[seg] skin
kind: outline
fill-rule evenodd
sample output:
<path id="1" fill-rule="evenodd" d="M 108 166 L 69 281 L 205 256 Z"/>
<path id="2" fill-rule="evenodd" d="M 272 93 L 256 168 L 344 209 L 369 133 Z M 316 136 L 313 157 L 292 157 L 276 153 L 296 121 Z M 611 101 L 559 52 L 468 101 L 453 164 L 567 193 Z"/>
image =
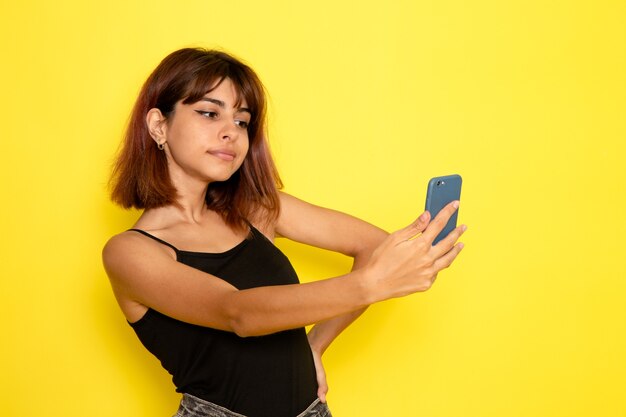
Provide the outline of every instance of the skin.
<path id="1" fill-rule="evenodd" d="M 325 401 L 327 386 L 321 357 L 332 341 L 372 303 L 425 290 L 431 287 L 439 271 L 450 266 L 463 247 L 457 240 L 466 229 L 461 225 L 435 246 L 431 244 L 458 206 L 458 201 L 447 205 L 432 222 L 427 211 L 410 225 L 389 235 L 385 231 L 349 215 L 310 204 L 281 192 L 281 210 L 279 218 L 273 224 L 251 221 L 270 240 L 280 236 L 310 245 L 339 252 L 354 258 L 353 270 L 348 274 L 311 283 L 238 290 L 220 278 L 177 262 L 172 249 L 135 232 L 124 232 L 111 238 L 103 249 L 103 261 L 117 301 L 129 322 L 138 321 L 150 307 L 181 321 L 233 332 L 243 337 L 262 335 L 315 324 L 308 335 L 316 366 L 320 400 Z M 248 150 L 247 122 L 251 119 L 244 100 L 236 109 L 237 93 L 230 80 L 226 79 L 199 102 L 186 105 L 178 102 L 167 120 L 158 109 L 151 109 L 145 117 L 155 144 L 163 144 L 171 178 L 178 192 L 180 207 L 168 206 L 144 211 L 133 228 L 143 229 L 183 250 L 206 252 L 224 252 L 245 239 L 248 231 L 236 231 L 227 226 L 220 216 L 206 207 L 204 197 L 209 183 L 227 179 L 240 167 Z"/>

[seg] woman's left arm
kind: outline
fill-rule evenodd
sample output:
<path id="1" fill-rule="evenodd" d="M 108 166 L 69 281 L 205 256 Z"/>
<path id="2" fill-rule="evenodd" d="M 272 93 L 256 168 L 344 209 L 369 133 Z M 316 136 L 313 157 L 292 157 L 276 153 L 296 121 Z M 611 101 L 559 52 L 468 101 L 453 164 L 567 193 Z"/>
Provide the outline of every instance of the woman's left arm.
<path id="1" fill-rule="evenodd" d="M 284 193 L 280 193 L 281 197 L 281 212 L 275 228 L 276 234 L 309 245 L 341 253 L 354 258 L 352 270 L 358 269 L 367 263 L 372 253 L 386 237 L 388 233 L 381 229 L 357 218 L 340 212 L 320 207 L 310 204 Z M 321 356 L 336 337 L 365 311 L 365 308 L 318 323 L 309 331 L 308 338 L 314 356 L 318 380 L 318 395 L 324 403 L 327 390 L 325 374 L 321 360 Z"/>
<path id="2" fill-rule="evenodd" d="M 326 395 L 328 391 L 328 386 L 325 371 L 322 360 L 322 356 L 334 339 L 364 312 L 368 308 L 366 307 L 350 313 L 344 314 L 328 320 L 315 324 L 310 330 L 307 335 L 312 352 L 315 364 L 318 386 L 318 396 L 322 402 L 326 403 Z M 352 270 L 358 269 L 366 263 L 371 253 L 371 251 L 354 258 Z"/>

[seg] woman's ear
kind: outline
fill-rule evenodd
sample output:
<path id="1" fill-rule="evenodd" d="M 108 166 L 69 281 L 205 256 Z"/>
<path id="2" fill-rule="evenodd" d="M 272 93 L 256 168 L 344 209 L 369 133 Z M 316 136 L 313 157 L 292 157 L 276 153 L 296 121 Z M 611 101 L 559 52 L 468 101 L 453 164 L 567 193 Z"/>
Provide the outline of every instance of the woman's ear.
<path id="1" fill-rule="evenodd" d="M 167 140 L 167 135 L 166 137 L 167 129 L 166 119 L 163 115 L 160 110 L 156 108 L 151 108 L 148 112 L 146 116 L 146 121 L 148 128 L 150 134 L 154 141 L 159 145 L 163 145 Z"/>

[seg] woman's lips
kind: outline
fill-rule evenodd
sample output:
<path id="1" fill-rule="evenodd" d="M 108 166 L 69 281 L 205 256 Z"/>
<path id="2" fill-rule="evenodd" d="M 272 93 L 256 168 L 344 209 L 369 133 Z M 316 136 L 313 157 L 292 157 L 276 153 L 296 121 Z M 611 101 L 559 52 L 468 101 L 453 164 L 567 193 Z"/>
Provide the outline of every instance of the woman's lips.
<path id="1" fill-rule="evenodd" d="M 210 154 L 216 157 L 225 161 L 232 161 L 234 160 L 236 155 L 234 152 L 226 150 L 213 150 L 208 152 Z"/>

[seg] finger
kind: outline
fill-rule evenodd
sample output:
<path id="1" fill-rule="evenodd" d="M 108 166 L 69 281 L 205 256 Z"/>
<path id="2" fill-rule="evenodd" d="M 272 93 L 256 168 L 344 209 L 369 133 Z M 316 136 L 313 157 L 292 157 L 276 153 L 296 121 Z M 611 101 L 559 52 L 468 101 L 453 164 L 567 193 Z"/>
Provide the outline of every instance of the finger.
<path id="1" fill-rule="evenodd" d="M 327 385 L 321 386 L 323 385 L 318 385 L 318 393 L 317 391 L 318 397 L 322 403 L 326 403 L 326 395 L 328 391 L 328 387 Z"/>
<path id="2" fill-rule="evenodd" d="M 460 242 L 444 255 L 435 261 L 433 266 L 437 272 L 441 270 L 449 267 L 464 247 L 463 243 Z"/>
<path id="3" fill-rule="evenodd" d="M 427 211 L 425 211 L 413 222 L 404 228 L 396 232 L 399 241 L 403 241 L 407 240 L 424 231 L 428 225 L 430 218 L 430 213 Z"/>
<path id="4" fill-rule="evenodd" d="M 326 403 L 326 395 L 328 391 L 328 387 L 325 372 L 323 368 L 324 367 L 316 369 L 317 373 L 318 391 L 317 390 L 318 397 L 322 403 Z"/>
<path id="5" fill-rule="evenodd" d="M 318 389 L 317 393 L 318 397 L 322 403 L 326 403 L 326 395 L 328 388 L 325 371 L 322 361 L 321 356 L 317 351 L 312 350 L 314 363 L 316 371 L 316 376 L 318 385 Z"/>
<path id="6" fill-rule="evenodd" d="M 467 229 L 467 225 L 460 225 L 453 230 L 443 239 L 433 246 L 433 253 L 436 258 L 440 257 L 447 253 L 454 246 L 456 242 L 460 237 Z"/>
<path id="7" fill-rule="evenodd" d="M 443 208 L 437 215 L 428 225 L 424 231 L 422 235 L 429 243 L 432 243 L 445 226 L 450 218 L 458 208 L 459 204 L 458 200 L 450 203 Z"/>

